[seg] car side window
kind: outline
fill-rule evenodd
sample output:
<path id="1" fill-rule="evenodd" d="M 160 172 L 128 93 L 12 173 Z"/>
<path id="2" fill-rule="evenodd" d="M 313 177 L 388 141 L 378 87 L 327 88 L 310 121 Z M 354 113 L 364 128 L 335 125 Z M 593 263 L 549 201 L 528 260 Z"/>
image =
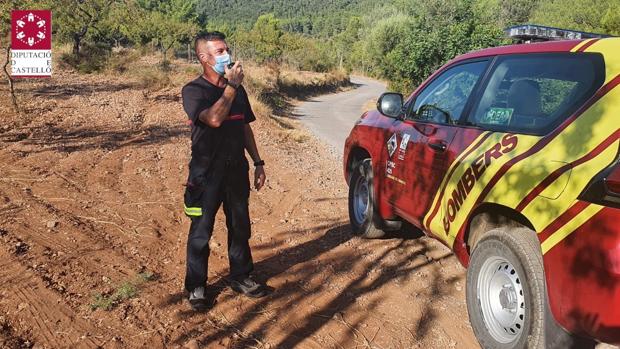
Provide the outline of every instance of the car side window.
<path id="1" fill-rule="evenodd" d="M 477 61 L 458 65 L 447 70 L 437 77 L 418 94 L 413 105 L 408 111 L 407 118 L 412 120 L 448 124 L 456 124 L 460 118 L 464 108 L 477 82 L 485 70 L 488 61 Z"/>
<path id="2" fill-rule="evenodd" d="M 569 116 L 602 85 L 604 78 L 604 63 L 599 54 L 557 53 L 559 54 L 537 54 L 506 56 L 499 59 L 493 69 L 480 99 L 469 117 L 468 124 L 496 131 L 534 134 L 539 135 L 545 134 Z"/>

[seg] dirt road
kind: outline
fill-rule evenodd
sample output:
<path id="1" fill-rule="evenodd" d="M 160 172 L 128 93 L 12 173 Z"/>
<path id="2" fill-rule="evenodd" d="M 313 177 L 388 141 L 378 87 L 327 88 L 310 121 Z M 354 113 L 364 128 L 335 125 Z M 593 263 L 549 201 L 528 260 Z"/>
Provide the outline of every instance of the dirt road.
<path id="1" fill-rule="evenodd" d="M 369 78 L 358 76 L 352 76 L 351 81 L 355 89 L 342 93 L 325 95 L 312 98 L 299 105 L 294 112 L 294 116 L 300 119 L 309 130 L 333 148 L 336 154 L 341 156 L 344 146 L 344 142 L 350 131 L 355 121 L 359 118 L 362 113 L 362 107 L 370 101 L 375 100 L 386 90 L 386 84 Z"/>
<path id="2" fill-rule="evenodd" d="M 468 322 L 464 299 L 464 271 L 449 251 L 434 240 L 393 238 L 371 241 L 351 237 L 347 215 L 347 187 L 342 177 L 340 162 L 327 155 L 325 145 L 311 138 L 290 138 L 289 131 L 263 114 L 254 125 L 260 147 L 267 162 L 268 186 L 251 196 L 252 244 L 257 278 L 277 289 L 271 297 L 255 300 L 240 297 L 227 288 L 222 276 L 227 274 L 226 234 L 221 213 L 211 243 L 209 294 L 215 306 L 207 313 L 191 313 L 183 291 L 186 240 L 189 221 L 182 213 L 182 195 L 189 155 L 189 132 L 180 103 L 180 86 L 150 93 L 126 76 L 100 75 L 85 76 L 59 71 L 50 81 L 20 82 L 17 87 L 28 114 L 19 117 L 10 110 L 5 85 L 0 85 L 0 234 L 0 347 L 17 348 L 250 348 L 473 348 L 477 346 Z"/>

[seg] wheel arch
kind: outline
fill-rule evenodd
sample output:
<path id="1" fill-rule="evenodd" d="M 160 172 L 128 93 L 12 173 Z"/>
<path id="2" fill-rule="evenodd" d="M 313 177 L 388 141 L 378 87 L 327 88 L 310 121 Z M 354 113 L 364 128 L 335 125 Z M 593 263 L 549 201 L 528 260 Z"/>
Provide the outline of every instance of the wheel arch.
<path id="1" fill-rule="evenodd" d="M 555 287 L 553 283 L 548 283 L 547 272 L 548 272 L 537 232 L 532 223 L 527 217 L 514 209 L 503 205 L 492 203 L 485 203 L 476 208 L 472 213 L 462 236 L 457 236 L 453 249 L 458 258 L 465 267 L 469 267 L 470 256 L 477 242 L 487 233 L 499 227 L 518 228 L 527 228 L 519 230 L 519 234 L 533 233 L 537 243 L 538 250 L 543 261 L 542 270 L 546 294 L 546 311 L 545 328 L 546 344 L 553 348 L 575 347 L 594 348 L 591 338 L 571 335 L 557 320 L 557 312 L 550 305 L 551 290 Z"/>
<path id="2" fill-rule="evenodd" d="M 351 148 L 344 163 L 345 164 L 346 178 L 347 184 L 350 186 L 351 173 L 356 167 L 358 163 L 364 159 L 371 159 L 372 164 L 373 179 L 374 207 L 377 213 L 373 218 L 375 226 L 383 230 L 396 230 L 401 228 L 401 219 L 394 214 L 388 207 L 386 203 L 382 199 L 382 194 L 380 189 L 381 185 L 381 179 L 376 173 L 377 170 L 375 160 L 371 152 L 359 144 L 355 144 Z"/>
<path id="3" fill-rule="evenodd" d="M 485 234 L 493 229 L 501 227 L 524 227 L 529 229 L 534 232 L 536 231 L 534 226 L 528 218 L 518 211 L 510 207 L 494 203 L 483 203 L 473 210 L 467 222 L 466 228 L 462 234 L 456 238 L 454 246 L 455 253 L 464 266 L 468 266 L 471 253 L 476 244 Z"/>
<path id="4" fill-rule="evenodd" d="M 366 158 L 372 158 L 369 151 L 363 147 L 359 145 L 354 145 L 349 152 L 348 157 L 346 160 L 346 168 L 345 166 L 346 174 L 346 180 L 349 185 L 350 175 L 351 172 L 358 162 Z"/>

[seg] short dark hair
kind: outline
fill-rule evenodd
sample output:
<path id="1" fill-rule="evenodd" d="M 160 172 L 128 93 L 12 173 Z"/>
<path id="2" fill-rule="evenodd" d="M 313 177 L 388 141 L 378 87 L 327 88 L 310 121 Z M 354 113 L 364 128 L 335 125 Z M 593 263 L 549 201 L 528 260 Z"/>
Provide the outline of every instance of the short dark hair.
<path id="1" fill-rule="evenodd" d="M 211 32 L 202 32 L 197 35 L 194 41 L 194 48 L 196 53 L 198 51 L 197 50 L 199 43 L 203 42 L 216 41 L 223 41 L 227 38 L 225 34 L 218 31 L 213 31 Z"/>

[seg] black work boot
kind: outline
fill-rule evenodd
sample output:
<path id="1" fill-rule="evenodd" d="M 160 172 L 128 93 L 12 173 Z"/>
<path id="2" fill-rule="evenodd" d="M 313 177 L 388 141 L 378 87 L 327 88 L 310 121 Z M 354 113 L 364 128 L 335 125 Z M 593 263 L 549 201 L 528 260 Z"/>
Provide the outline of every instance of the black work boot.
<path id="1" fill-rule="evenodd" d="M 206 297 L 205 291 L 205 287 L 197 287 L 189 293 L 189 302 L 191 306 L 194 311 L 206 311 L 209 307 Z"/>
<path id="2" fill-rule="evenodd" d="M 250 277 L 246 277 L 241 279 L 234 279 L 230 280 L 230 286 L 235 292 L 243 294 L 249 297 L 256 298 L 260 298 L 268 295 L 274 290 L 271 288 L 266 286 L 255 281 Z"/>

